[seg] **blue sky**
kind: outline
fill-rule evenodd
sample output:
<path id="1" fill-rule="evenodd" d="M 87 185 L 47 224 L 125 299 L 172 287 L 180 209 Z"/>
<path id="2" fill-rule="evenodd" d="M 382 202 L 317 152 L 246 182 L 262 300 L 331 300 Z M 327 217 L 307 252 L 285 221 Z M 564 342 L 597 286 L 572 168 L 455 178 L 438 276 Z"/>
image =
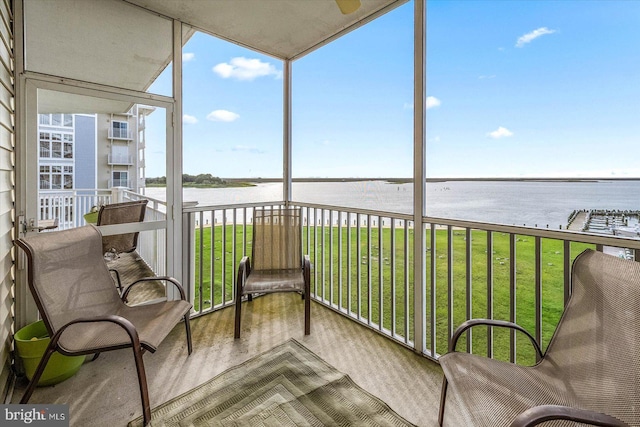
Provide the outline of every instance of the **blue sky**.
<path id="1" fill-rule="evenodd" d="M 640 177 L 640 83 L 640 1 L 465 1 L 428 1 L 427 6 L 427 176 L 432 177 L 502 177 L 565 176 Z M 293 63 L 293 177 L 410 177 L 412 173 L 413 127 L 413 2 L 409 3 Z M 193 174 L 208 173 L 223 177 L 282 177 L 282 62 L 197 32 L 184 47 L 184 172 Z M 164 175 L 162 150 L 147 150 L 147 176 Z M 157 93 L 170 93 L 170 78 L 166 72 L 151 89 Z M 149 141 L 155 136 L 151 125 Z"/>

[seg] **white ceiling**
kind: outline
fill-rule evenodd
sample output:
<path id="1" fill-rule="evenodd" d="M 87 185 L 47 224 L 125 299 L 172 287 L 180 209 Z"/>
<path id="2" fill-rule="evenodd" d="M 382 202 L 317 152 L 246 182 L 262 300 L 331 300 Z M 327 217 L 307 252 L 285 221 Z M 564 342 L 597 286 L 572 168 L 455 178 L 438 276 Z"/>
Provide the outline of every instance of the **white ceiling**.
<path id="1" fill-rule="evenodd" d="M 172 19 L 176 19 L 218 37 L 281 59 L 297 59 L 409 0 L 361 0 L 361 6 L 356 12 L 346 15 L 342 14 L 335 0 L 55 0 L 23 0 L 25 23 L 25 70 L 34 72 L 145 92 L 172 60 Z M 103 110 L 107 104 L 102 100 L 92 106 L 88 103 L 78 103 L 82 98 L 44 93 L 39 105 L 42 112 L 87 112 L 92 108 Z M 194 33 L 193 27 L 185 26 L 183 30 L 183 44 Z M 113 103 L 113 107 L 126 105 L 122 103 Z"/>
<path id="2" fill-rule="evenodd" d="M 25 23 L 25 64 L 26 70 L 129 89 L 144 91 L 167 65 L 172 54 L 172 22 L 167 19 L 162 19 L 139 8 L 118 0 L 102 0 L 98 1 L 78 0 L 51 1 L 47 0 L 24 0 Z"/>
<path id="3" fill-rule="evenodd" d="M 381 14 L 404 3 L 409 0 L 361 0 L 361 6 L 356 12 L 346 15 L 342 14 L 335 0 L 125 0 L 129 2 L 197 27 L 213 35 L 273 56 L 282 59 L 295 59 L 321 46 L 327 42 Z"/>

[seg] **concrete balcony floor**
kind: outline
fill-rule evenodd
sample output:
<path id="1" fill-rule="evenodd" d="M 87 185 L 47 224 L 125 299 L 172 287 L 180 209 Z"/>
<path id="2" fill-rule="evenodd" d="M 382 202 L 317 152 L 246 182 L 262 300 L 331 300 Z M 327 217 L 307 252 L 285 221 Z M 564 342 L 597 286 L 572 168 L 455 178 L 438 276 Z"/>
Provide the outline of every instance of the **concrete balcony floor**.
<path id="1" fill-rule="evenodd" d="M 194 352 L 187 357 L 184 324 L 178 324 L 154 354 L 146 353 L 144 359 L 152 408 L 189 390 L 226 370 L 291 338 L 297 340 L 337 369 L 347 374 L 361 387 L 383 400 L 393 409 L 408 420 L 420 426 L 436 426 L 442 375 L 439 365 L 346 318 L 319 304 L 312 303 L 311 335 L 303 336 L 303 304 L 298 294 L 281 293 L 268 295 L 243 303 L 242 339 L 233 340 L 234 308 L 228 308 L 194 319 L 192 325 Z M 131 420 L 141 415 L 141 407 L 133 357 L 130 348 L 104 353 L 94 362 L 87 361 L 75 376 L 55 386 L 37 388 L 29 403 L 70 404 L 71 426 L 125 426 Z M 26 386 L 26 379 L 21 379 L 16 386 L 12 402 L 17 404 Z M 447 412 L 448 425 L 457 425 L 454 414 Z"/>

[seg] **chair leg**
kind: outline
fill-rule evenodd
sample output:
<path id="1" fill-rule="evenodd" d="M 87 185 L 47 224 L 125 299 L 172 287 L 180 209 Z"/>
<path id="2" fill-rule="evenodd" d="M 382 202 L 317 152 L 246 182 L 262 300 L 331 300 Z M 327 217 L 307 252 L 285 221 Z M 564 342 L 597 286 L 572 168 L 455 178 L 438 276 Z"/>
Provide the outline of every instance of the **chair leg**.
<path id="1" fill-rule="evenodd" d="M 304 301 L 305 307 L 305 335 L 310 335 L 310 297 L 307 293 L 305 296 L 305 303 Z"/>
<path id="2" fill-rule="evenodd" d="M 51 340 L 27 388 L 19 404 L 26 404 L 32 395 L 38 382 L 42 375 L 50 358 L 55 351 L 55 343 Z"/>
<path id="3" fill-rule="evenodd" d="M 242 296 L 240 291 L 236 292 L 235 313 L 235 317 L 234 338 L 236 339 L 240 338 L 241 318 L 241 308 Z"/>
<path id="4" fill-rule="evenodd" d="M 145 426 L 149 424 L 151 419 L 150 400 L 149 402 L 148 388 L 143 360 L 142 355 L 142 351 L 140 347 L 135 345 L 131 348 L 133 348 L 135 363 L 137 372 L 142 405 L 143 411 L 143 425 Z"/>
<path id="5" fill-rule="evenodd" d="M 189 313 L 186 313 L 184 317 L 185 326 L 186 330 L 186 334 L 188 347 L 188 354 L 190 355 L 192 352 L 192 337 L 191 333 L 190 322 Z"/>
<path id="6" fill-rule="evenodd" d="M 303 262 L 303 270 L 304 290 L 303 297 L 304 295 L 305 313 L 305 335 L 310 335 L 311 300 L 311 296 L 310 263 L 308 256 L 305 256 Z"/>
<path id="7" fill-rule="evenodd" d="M 310 314 L 311 307 L 310 286 L 309 282 L 305 283 L 304 302 L 305 320 L 304 318 L 305 326 L 305 335 L 310 335 L 310 322 L 311 312 Z"/>
<path id="8" fill-rule="evenodd" d="M 446 376 L 443 379 L 442 389 L 441 394 L 441 399 L 439 413 L 438 420 L 439 426 L 442 426 L 443 422 L 445 408 L 446 396 L 448 386 L 448 382 Z"/>

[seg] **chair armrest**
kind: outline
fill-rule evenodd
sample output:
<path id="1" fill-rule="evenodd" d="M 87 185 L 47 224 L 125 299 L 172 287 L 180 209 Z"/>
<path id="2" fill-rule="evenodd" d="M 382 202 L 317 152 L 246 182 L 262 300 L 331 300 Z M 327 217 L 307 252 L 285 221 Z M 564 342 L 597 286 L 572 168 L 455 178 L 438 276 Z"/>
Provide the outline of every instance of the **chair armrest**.
<path id="1" fill-rule="evenodd" d="M 251 270 L 251 264 L 249 256 L 243 256 L 239 264 L 238 269 L 236 284 L 241 290 L 244 285 L 244 281 L 246 277 L 250 274 Z"/>
<path id="2" fill-rule="evenodd" d="M 63 325 L 51 338 L 51 345 L 57 348 L 57 344 L 63 332 L 70 326 L 80 323 L 86 323 L 109 322 L 116 324 L 121 327 L 126 331 L 130 338 L 133 346 L 139 348 L 141 347 L 137 330 L 133 324 L 127 319 L 121 316 L 115 315 L 103 315 L 105 316 L 88 317 L 75 319 Z M 93 349 L 87 353 L 92 353 L 96 350 Z M 62 350 L 61 353 L 66 354 Z"/>
<path id="3" fill-rule="evenodd" d="M 122 301 L 126 302 L 128 295 L 132 288 L 136 285 L 144 282 L 162 280 L 171 283 L 176 287 L 180 294 L 182 300 L 186 300 L 186 295 L 184 289 L 178 280 L 172 277 L 166 276 L 156 276 L 152 277 L 147 277 L 136 280 L 126 287 L 121 297 Z"/>
<path id="4" fill-rule="evenodd" d="M 611 416 L 593 411 L 582 409 L 558 405 L 542 405 L 531 408 L 517 416 L 515 420 L 511 423 L 510 427 L 531 427 L 550 420 L 567 420 L 590 424 L 590 425 L 608 427 L 629 427 L 627 424 Z"/>
<path id="5" fill-rule="evenodd" d="M 523 332 L 529 338 L 536 350 L 540 358 L 543 358 L 543 354 L 539 345 L 533 336 L 524 328 L 512 322 L 490 319 L 472 319 L 462 323 L 455 331 L 450 342 L 449 351 L 451 352 L 455 351 L 456 344 L 461 335 L 468 329 L 474 326 L 483 325 L 488 326 L 505 327 Z"/>

